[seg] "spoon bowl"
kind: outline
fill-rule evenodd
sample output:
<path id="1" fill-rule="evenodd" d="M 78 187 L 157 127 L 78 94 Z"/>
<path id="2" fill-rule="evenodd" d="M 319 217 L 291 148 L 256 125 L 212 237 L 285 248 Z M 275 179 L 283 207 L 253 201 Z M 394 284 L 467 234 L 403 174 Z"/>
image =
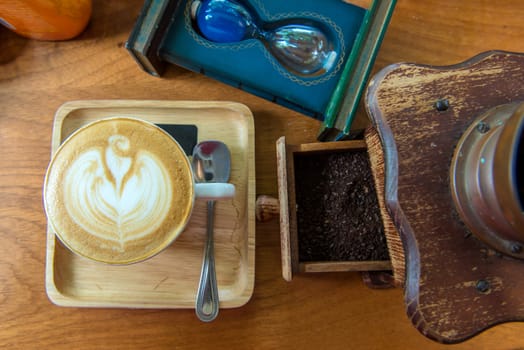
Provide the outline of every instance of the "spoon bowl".
<path id="1" fill-rule="evenodd" d="M 225 144 L 219 141 L 203 141 L 195 146 L 193 152 L 192 165 L 196 182 L 201 183 L 224 183 L 229 181 L 230 173 L 230 160 L 231 158 L 229 150 Z"/>

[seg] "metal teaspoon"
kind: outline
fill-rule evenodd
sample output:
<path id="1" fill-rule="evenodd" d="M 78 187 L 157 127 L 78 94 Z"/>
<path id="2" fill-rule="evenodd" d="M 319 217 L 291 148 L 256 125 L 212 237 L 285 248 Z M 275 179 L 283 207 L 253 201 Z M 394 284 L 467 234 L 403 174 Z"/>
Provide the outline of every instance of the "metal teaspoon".
<path id="1" fill-rule="evenodd" d="M 219 310 L 219 300 L 215 268 L 213 230 L 215 201 L 210 199 L 207 203 L 207 236 L 199 285 L 197 293 L 195 308 L 196 314 L 201 321 L 208 322 L 213 320 L 217 317 Z M 228 182 L 230 175 L 230 154 L 229 150 L 225 144 L 219 141 L 203 141 L 195 146 L 193 152 L 192 165 L 196 183 L 205 183 L 220 182 L 218 183 Z"/>

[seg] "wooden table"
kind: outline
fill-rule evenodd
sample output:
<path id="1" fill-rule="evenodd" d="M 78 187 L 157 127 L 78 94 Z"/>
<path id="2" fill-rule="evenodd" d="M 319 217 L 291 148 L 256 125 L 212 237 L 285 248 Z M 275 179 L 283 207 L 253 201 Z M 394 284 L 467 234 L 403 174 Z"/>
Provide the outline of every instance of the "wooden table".
<path id="1" fill-rule="evenodd" d="M 41 196 L 43 178 L 49 159 L 53 116 L 59 106 L 68 100 L 89 99 L 231 100 L 246 104 L 255 116 L 257 194 L 277 195 L 275 140 L 284 135 L 290 143 L 314 142 L 320 123 L 314 120 L 200 75 L 171 66 L 163 78 L 155 78 L 142 72 L 123 47 L 142 4 L 141 0 L 108 2 L 95 0 L 92 20 L 88 30 L 75 40 L 64 42 L 40 42 L 23 39 L 4 28 L 0 29 L 0 206 L 0 349 L 160 349 L 165 348 L 268 349 L 421 349 L 518 349 L 524 347 L 524 323 L 510 323 L 497 326 L 462 344 L 445 346 L 427 339 L 417 332 L 405 315 L 402 289 L 372 290 L 363 285 L 359 273 L 334 273 L 296 276 L 290 284 L 281 279 L 279 222 L 256 223 L 256 273 L 254 294 L 250 302 L 242 308 L 222 310 L 217 320 L 209 324 L 198 322 L 193 310 L 147 310 L 63 308 L 52 305 L 46 297 L 44 280 L 46 225 Z M 400 0 L 375 65 L 375 71 L 391 63 L 405 61 L 437 65 L 454 64 L 491 49 L 524 52 L 524 3 L 520 0 L 487 1 L 483 0 Z M 360 123 L 367 117 L 360 113 Z M 364 5 L 367 1 L 352 1 Z"/>

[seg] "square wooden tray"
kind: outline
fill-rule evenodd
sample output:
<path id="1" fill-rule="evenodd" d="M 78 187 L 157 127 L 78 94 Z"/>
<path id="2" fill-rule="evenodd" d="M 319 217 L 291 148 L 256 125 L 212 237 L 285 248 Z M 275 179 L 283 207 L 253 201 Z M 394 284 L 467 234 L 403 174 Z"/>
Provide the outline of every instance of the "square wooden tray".
<path id="1" fill-rule="evenodd" d="M 101 118 L 117 116 L 132 116 L 160 124 L 187 124 L 196 125 L 198 129 L 198 141 L 213 139 L 222 141 L 229 146 L 232 156 L 232 169 L 230 182 L 236 185 L 237 192 L 234 199 L 217 202 L 214 232 L 216 268 L 220 302 L 220 308 L 231 308 L 243 306 L 251 297 L 254 285 L 255 235 L 255 208 L 254 121 L 250 111 L 245 105 L 229 102 L 104 100 L 100 101 L 77 101 L 66 103 L 56 112 L 52 138 L 52 154 L 66 137 L 83 125 Z M 206 210 L 205 201 L 196 201 L 192 216 L 186 229 L 172 245 L 161 253 L 145 262 L 124 266 L 112 266 L 91 261 L 73 254 L 60 243 L 48 225 L 47 231 L 46 280 L 46 291 L 51 301 L 59 306 L 93 307 L 168 308 L 194 308 L 197 287 L 201 268 L 206 228 Z"/>

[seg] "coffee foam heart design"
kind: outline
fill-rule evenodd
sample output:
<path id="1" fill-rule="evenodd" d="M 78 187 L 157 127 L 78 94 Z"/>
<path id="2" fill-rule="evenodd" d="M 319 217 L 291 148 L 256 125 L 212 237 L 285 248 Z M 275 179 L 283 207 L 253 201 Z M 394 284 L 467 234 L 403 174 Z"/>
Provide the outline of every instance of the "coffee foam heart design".
<path id="1" fill-rule="evenodd" d="M 94 147 L 83 152 L 74 160 L 64 176 L 64 184 L 65 194 L 64 203 L 71 218 L 90 235 L 103 239 L 111 245 L 111 249 L 120 252 L 125 250 L 126 243 L 148 235 L 158 229 L 168 214 L 172 199 L 173 191 L 168 170 L 155 155 L 145 150 L 138 150 L 133 148 L 129 139 L 123 135 L 115 134 L 108 138 L 106 148 Z"/>

